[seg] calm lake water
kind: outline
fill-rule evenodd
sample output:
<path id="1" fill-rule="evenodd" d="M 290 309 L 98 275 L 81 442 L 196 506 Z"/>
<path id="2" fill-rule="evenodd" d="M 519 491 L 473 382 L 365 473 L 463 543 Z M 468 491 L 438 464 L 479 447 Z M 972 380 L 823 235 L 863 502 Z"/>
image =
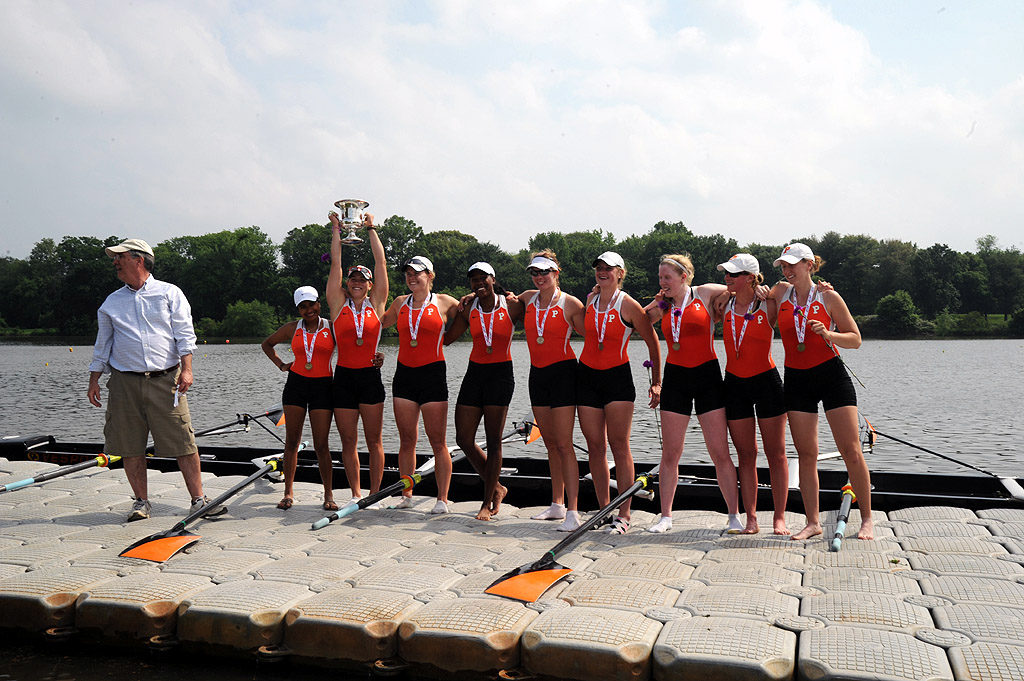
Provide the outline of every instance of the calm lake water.
<path id="1" fill-rule="evenodd" d="M 866 387 L 857 386 L 861 412 L 881 431 L 1002 475 L 1024 475 L 1021 452 L 1024 448 L 1024 341 L 1019 340 L 865 341 L 861 349 L 844 352 L 844 359 Z M 47 433 L 64 440 L 93 441 L 102 439 L 103 410 L 92 407 L 85 398 L 92 346 L 1 343 L 0 348 L 0 413 L 3 418 L 0 435 Z M 196 430 L 224 423 L 239 413 L 258 413 L 279 403 L 285 376 L 268 361 L 257 344 L 200 345 L 194 359 L 195 384 L 189 395 Z M 641 365 L 646 356 L 644 344 L 633 341 L 630 346 L 638 398 L 633 427 L 633 457 L 639 461 L 657 461 L 659 449 L 655 412 L 646 407 L 647 370 Z M 868 463 L 876 470 L 958 472 L 966 469 L 882 437 Z M 527 388 L 528 354 L 525 342 L 513 342 L 512 350 L 517 388 L 509 412 L 509 421 L 531 418 Z M 449 414 L 449 446 L 454 446 L 453 410 L 471 346 L 465 341 L 446 348 L 451 406 Z M 251 431 L 205 439 L 210 443 L 275 447 L 278 443 L 272 436 L 254 425 Z M 684 462 L 710 463 L 695 418 L 687 435 Z M 388 402 L 386 406 L 384 440 L 388 451 L 397 450 L 398 440 Z M 396 365 L 397 345 L 385 345 L 385 384 L 390 395 L 390 381 Z M 508 446 L 508 456 L 545 456 L 542 444 Z M 822 416 L 821 448 L 829 452 L 834 446 Z M 332 449 L 341 449 L 337 432 L 332 433 Z M 784 356 L 779 341 L 773 353 L 777 361 Z M 721 339 L 715 342 L 720 357 L 725 357 Z M 278 353 L 287 357 L 290 351 L 282 344 Z M 823 466 L 841 466 L 841 462 L 823 462 Z M 583 444 L 582 435 L 576 430 L 576 442 Z M 426 449 L 425 437 L 421 436 L 421 448 Z M 582 342 L 573 342 L 578 353 Z"/>

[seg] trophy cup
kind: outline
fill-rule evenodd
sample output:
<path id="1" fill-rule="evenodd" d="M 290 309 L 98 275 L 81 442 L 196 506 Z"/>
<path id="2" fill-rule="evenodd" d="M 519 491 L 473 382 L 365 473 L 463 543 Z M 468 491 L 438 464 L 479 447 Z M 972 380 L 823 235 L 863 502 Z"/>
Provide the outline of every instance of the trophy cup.
<path id="1" fill-rule="evenodd" d="M 348 234 L 341 239 L 342 243 L 349 245 L 361 243 L 364 240 L 356 235 L 355 230 L 362 225 L 363 217 L 363 210 L 367 208 L 369 204 L 365 201 L 356 199 L 344 199 L 337 201 L 333 204 L 340 210 L 340 223 L 348 228 Z"/>

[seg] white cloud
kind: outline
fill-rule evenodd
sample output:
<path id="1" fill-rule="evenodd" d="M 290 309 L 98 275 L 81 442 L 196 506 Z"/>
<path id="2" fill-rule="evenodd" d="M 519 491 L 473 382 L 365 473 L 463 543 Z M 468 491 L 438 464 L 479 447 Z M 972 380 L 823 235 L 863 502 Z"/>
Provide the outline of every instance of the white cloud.
<path id="1" fill-rule="evenodd" d="M 620 236 L 644 232 L 659 219 L 682 220 L 695 230 L 772 243 L 832 229 L 972 248 L 974 236 L 992 231 L 1009 246 L 1021 219 L 1023 78 L 987 94 L 915 82 L 914 75 L 880 60 L 863 33 L 839 22 L 818 3 L 773 1 L 703 5 L 686 17 L 674 3 L 566 2 L 506 3 L 446 2 L 413 8 L 385 3 L 349 6 L 292 4 L 240 8 L 219 5 L 27 3 L 0 4 L 0 103 L 9 114 L 0 120 L 12 163 L 1 173 L 9 194 L 0 204 L 0 223 L 55 225 L 51 234 L 141 233 L 154 240 L 257 223 L 279 241 L 292 227 L 321 220 L 342 195 L 366 198 L 378 215 L 403 214 L 428 229 L 457 228 L 517 250 L 538 230 L 605 227 Z M 6 238 L 2 249 L 23 256 L 39 234 Z M 60 218 L 75 205 L 73 227 Z"/>

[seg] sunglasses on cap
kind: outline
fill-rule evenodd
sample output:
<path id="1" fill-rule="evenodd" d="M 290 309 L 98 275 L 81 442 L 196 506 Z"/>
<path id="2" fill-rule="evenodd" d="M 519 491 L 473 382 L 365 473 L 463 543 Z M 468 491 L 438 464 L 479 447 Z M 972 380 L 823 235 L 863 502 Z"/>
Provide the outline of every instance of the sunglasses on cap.
<path id="1" fill-rule="evenodd" d="M 540 269 L 531 267 L 527 270 L 530 276 L 541 276 L 551 274 L 555 270 L 549 269 Z"/>
<path id="2" fill-rule="evenodd" d="M 726 271 L 725 274 L 726 277 L 735 278 L 751 274 L 748 272 L 744 271 L 733 273 Z"/>

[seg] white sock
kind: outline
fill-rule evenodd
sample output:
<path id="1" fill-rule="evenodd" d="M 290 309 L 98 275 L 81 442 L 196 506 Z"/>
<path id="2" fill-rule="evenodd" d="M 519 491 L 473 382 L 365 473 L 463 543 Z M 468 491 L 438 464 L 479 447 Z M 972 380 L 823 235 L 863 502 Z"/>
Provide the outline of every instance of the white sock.
<path id="1" fill-rule="evenodd" d="M 549 508 L 536 515 L 532 516 L 531 519 L 538 520 L 560 520 L 566 518 L 566 507 L 562 504 L 552 503 Z"/>
<path id="2" fill-rule="evenodd" d="M 672 529 L 673 523 L 671 516 L 662 516 L 657 523 L 648 528 L 648 532 L 657 533 L 662 533 Z"/>
<path id="3" fill-rule="evenodd" d="M 577 511 L 573 510 L 566 511 L 565 520 L 557 527 L 557 531 L 566 532 L 570 532 L 579 528 L 582 523 Z"/>
<path id="4" fill-rule="evenodd" d="M 744 526 L 741 522 L 738 514 L 728 514 L 728 524 L 726 530 L 727 533 L 733 534 L 743 532 Z"/>

